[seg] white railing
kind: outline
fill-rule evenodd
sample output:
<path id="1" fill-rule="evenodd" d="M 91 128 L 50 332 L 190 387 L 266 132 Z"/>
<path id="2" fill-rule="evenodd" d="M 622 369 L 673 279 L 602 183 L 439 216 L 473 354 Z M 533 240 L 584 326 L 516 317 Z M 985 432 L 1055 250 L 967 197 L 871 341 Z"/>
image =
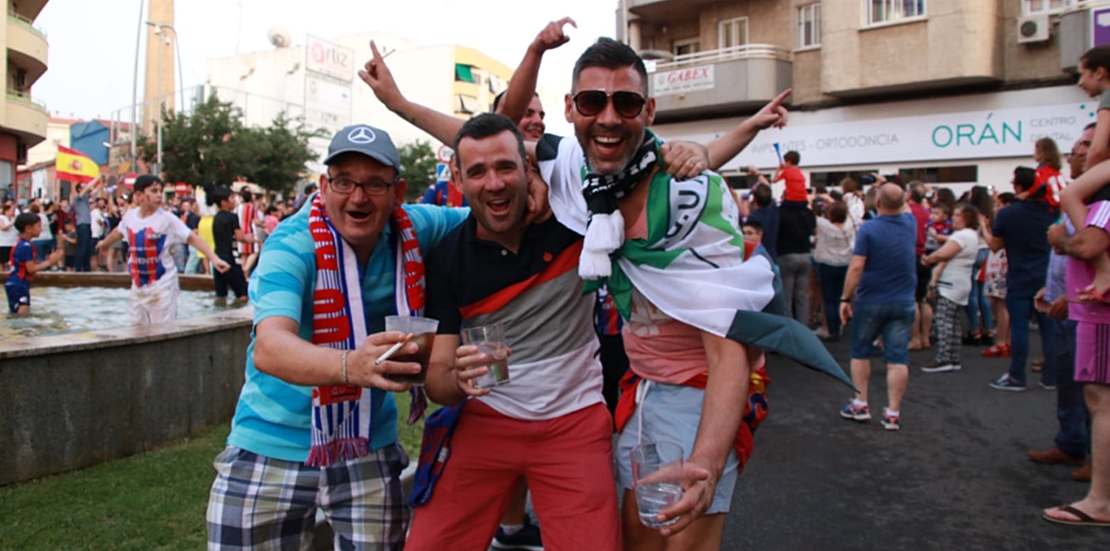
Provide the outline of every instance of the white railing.
<path id="1" fill-rule="evenodd" d="M 34 107 L 43 111 L 48 111 L 45 103 L 32 98 L 29 92 L 14 90 L 6 90 L 6 96 L 7 100 L 20 103 Z"/>
<path id="2" fill-rule="evenodd" d="M 8 17 L 9 20 L 23 26 L 40 35 L 43 39 L 47 39 L 46 33 L 31 20 L 28 18 L 17 13 L 9 12 Z"/>
<path id="3" fill-rule="evenodd" d="M 792 61 L 792 50 L 769 44 L 748 44 L 745 45 L 675 56 L 670 61 L 658 61 L 653 64 L 654 70 L 649 66 L 649 72 L 653 72 L 694 65 L 701 65 L 735 60 L 750 59 L 768 59 L 788 61 Z"/>

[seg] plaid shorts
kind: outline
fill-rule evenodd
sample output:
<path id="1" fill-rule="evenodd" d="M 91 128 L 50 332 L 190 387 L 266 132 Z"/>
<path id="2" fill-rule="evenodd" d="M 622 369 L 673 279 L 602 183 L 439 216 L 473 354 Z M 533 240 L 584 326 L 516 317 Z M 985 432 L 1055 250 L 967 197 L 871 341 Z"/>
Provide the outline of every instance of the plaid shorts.
<path id="1" fill-rule="evenodd" d="M 362 458 L 322 468 L 269 458 L 229 445 L 213 462 L 218 474 L 211 489 L 207 512 L 208 550 L 311 550 L 312 546 L 317 507 L 323 511 L 334 532 L 333 547 L 337 550 L 399 550 L 403 549 L 410 513 L 404 499 L 400 475 L 409 460 L 402 448 L 394 443 Z"/>

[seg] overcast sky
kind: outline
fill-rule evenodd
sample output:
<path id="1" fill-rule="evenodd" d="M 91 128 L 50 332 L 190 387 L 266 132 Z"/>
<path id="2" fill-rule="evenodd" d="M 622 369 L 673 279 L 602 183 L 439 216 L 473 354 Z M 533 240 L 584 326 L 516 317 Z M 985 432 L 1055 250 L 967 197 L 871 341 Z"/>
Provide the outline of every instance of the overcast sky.
<path id="1" fill-rule="evenodd" d="M 569 15 L 579 23 L 570 43 L 545 56 L 540 85 L 554 89 L 569 88 L 570 71 L 577 56 L 599 36 L 614 36 L 617 0 L 562 0 L 547 2 L 508 0 L 177 0 L 174 27 L 178 31 L 185 86 L 198 85 L 207 78 L 207 60 L 271 48 L 266 31 L 275 26 L 289 30 L 295 44 L 303 44 L 306 34 L 330 38 L 371 31 L 382 31 L 411 38 L 428 45 L 449 43 L 473 47 L 511 67 L 516 66 L 529 43 L 547 22 Z M 49 70 L 33 87 L 33 95 L 61 117 L 108 117 L 131 104 L 136 34 L 141 0 L 50 0 L 35 22 L 49 37 Z"/>

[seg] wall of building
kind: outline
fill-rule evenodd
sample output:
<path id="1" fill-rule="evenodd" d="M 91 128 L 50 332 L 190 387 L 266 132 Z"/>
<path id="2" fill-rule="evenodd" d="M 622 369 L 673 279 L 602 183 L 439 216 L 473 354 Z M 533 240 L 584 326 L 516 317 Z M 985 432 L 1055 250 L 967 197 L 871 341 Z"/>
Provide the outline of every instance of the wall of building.
<path id="1" fill-rule="evenodd" d="M 49 160 L 53 160 L 56 156 L 58 146 L 70 147 L 70 128 L 71 122 L 68 120 L 50 119 L 47 125 L 46 139 L 28 150 L 26 166 L 32 166 Z"/>
<path id="2" fill-rule="evenodd" d="M 926 18 L 868 26 L 865 1 L 859 0 L 821 0 L 821 47 L 797 51 L 797 9 L 818 0 L 781 0 L 773 1 L 740 1 L 690 4 L 696 14 L 677 19 L 639 17 L 644 49 L 671 51 L 676 40 L 698 37 L 701 52 L 718 48 L 718 24 L 725 19 L 748 17 L 749 43 L 774 44 L 794 51 L 794 105 L 816 107 L 868 98 L 886 101 L 905 93 L 960 93 L 969 89 L 1012 88 L 1030 85 L 1052 85 L 1067 82 L 1069 77 L 1060 71 L 1059 15 L 1052 16 L 1055 37 L 1043 43 L 1017 44 L 1017 21 L 1024 14 L 1019 0 L 928 0 Z M 690 28 L 694 17 L 698 29 Z"/>
<path id="3" fill-rule="evenodd" d="M 507 85 L 513 69 L 474 49 L 449 45 L 424 46 L 410 39 L 379 32 L 336 38 L 334 42 L 352 50 L 355 69 L 360 69 L 373 56 L 369 44 L 373 40 L 381 53 L 388 56 L 385 62 L 408 99 L 442 112 L 465 117 L 459 110 L 459 94 L 476 97 L 479 105 L 489 107 L 495 94 L 488 86 L 488 75 L 495 75 L 499 89 Z M 299 45 L 209 61 L 208 82 L 223 101 L 232 101 L 244 111 L 246 123 L 252 125 L 268 125 L 280 109 L 299 117 L 304 109 L 306 76 L 304 46 Z M 374 125 L 387 131 L 398 146 L 418 140 L 429 141 L 435 147 L 439 142 L 391 112 L 377 100 L 370 88 L 353 74 L 349 85 L 351 106 L 348 121 Z M 480 84 L 457 82 L 455 76 L 455 64 L 473 66 L 484 78 Z M 558 114 L 562 109 L 561 94 L 548 94 L 539 90 L 548 112 Z M 318 140 L 325 148 L 328 141 Z"/>
<path id="4" fill-rule="evenodd" d="M 931 0 L 926 5 L 926 18 L 882 25 L 865 25 L 866 13 L 864 4 L 857 0 L 826 0 L 822 5 L 822 90 L 828 94 L 851 94 L 873 88 L 935 89 L 948 87 L 964 81 L 1001 81 L 1003 77 L 999 51 L 998 16 L 995 2 L 964 2 L 960 0 Z"/>
<path id="5" fill-rule="evenodd" d="M 15 183 L 16 170 L 17 166 L 17 150 L 18 138 L 14 135 L 2 132 L 0 132 L 0 188 L 6 187 L 7 185 Z M 19 198 L 23 198 L 21 194 Z"/>
<path id="6" fill-rule="evenodd" d="M 1058 80 L 1065 77 L 1060 68 L 1060 39 L 1056 33 L 1058 27 L 1053 29 L 1053 37 L 1047 41 L 1027 44 L 1017 44 L 1018 32 L 1017 20 L 1023 15 L 1021 2 L 1001 2 L 1001 7 L 998 13 L 1001 38 L 1002 61 L 1007 82 L 1012 82 L 1028 80 Z"/>
<path id="7" fill-rule="evenodd" d="M 75 123 L 71 128 L 70 147 L 87 155 L 99 166 L 108 165 L 108 148 L 103 144 L 110 141 L 110 135 L 108 127 L 97 121 Z"/>

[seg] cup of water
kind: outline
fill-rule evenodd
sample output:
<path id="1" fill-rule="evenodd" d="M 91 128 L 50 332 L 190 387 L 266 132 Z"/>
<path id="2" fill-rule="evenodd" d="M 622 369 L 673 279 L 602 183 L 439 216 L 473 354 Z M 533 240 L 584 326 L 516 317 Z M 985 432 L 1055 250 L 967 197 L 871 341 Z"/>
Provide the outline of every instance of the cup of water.
<path id="1" fill-rule="evenodd" d="M 487 365 L 488 369 L 487 373 L 474 379 L 475 389 L 488 389 L 508 383 L 510 379 L 508 368 L 508 348 L 505 336 L 504 324 L 499 323 L 489 325 L 462 329 L 461 335 L 463 344 L 477 346 L 479 353 L 488 355 L 492 361 Z"/>
<path id="2" fill-rule="evenodd" d="M 675 505 L 681 498 L 684 492 L 682 487 L 683 451 L 680 445 L 669 442 L 644 442 L 631 450 L 631 463 L 637 506 L 641 523 L 655 530 L 674 524 L 677 518 L 664 522 L 658 522 L 657 515 L 662 511 Z"/>

